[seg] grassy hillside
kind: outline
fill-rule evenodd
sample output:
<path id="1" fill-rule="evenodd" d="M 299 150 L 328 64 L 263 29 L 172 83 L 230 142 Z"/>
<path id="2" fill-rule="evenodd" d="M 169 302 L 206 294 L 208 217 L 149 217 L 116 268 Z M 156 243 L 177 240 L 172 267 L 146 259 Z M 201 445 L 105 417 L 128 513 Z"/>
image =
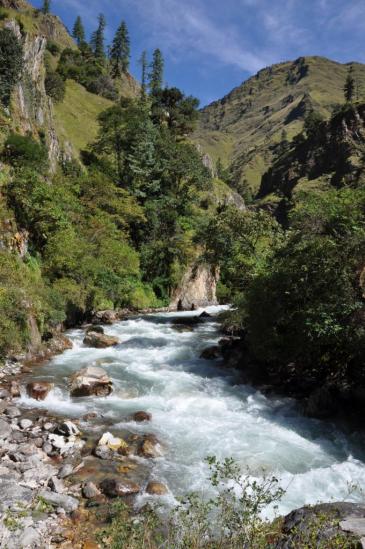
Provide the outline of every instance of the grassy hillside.
<path id="1" fill-rule="evenodd" d="M 112 102 L 100 96 L 88 92 L 84 87 L 72 80 L 68 80 L 66 87 L 66 95 L 64 101 L 55 105 L 55 114 L 56 128 L 61 144 L 67 148 L 67 144 L 71 144 L 74 151 L 78 153 L 94 140 L 97 134 L 98 128 L 97 118 L 100 113 L 112 105 Z"/>
<path id="2" fill-rule="evenodd" d="M 222 99 L 213 103 L 202 110 L 200 125 L 193 138 L 215 159 L 220 157 L 226 164 L 232 163 L 237 181 L 246 182 L 255 193 L 258 189 L 263 175 L 272 162 L 272 146 L 281 141 L 285 136 L 289 141 L 302 130 L 304 116 L 312 107 L 328 119 L 334 106 L 343 103 L 343 88 L 349 65 L 339 63 L 320 57 L 305 57 L 292 62 L 281 63 L 262 70 Z M 365 65 L 353 63 L 354 76 L 357 81 L 359 98 L 365 98 Z"/>

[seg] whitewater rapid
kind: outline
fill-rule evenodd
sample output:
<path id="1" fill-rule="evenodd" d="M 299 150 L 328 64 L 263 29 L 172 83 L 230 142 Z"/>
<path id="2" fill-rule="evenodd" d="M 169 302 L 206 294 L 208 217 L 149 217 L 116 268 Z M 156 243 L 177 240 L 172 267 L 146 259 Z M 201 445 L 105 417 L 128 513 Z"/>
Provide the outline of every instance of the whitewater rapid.
<path id="1" fill-rule="evenodd" d="M 361 451 L 360 440 L 344 435 L 329 423 L 302 417 L 292 400 L 265 396 L 250 386 L 240 384 L 237 372 L 224 370 L 219 361 L 209 361 L 198 358 L 203 349 L 217 343 L 220 337 L 219 326 L 214 318 L 190 328 L 182 328 L 172 323 L 177 317 L 199 315 L 201 310 L 192 313 L 163 313 L 133 318 L 105 328 L 106 334 L 119 337 L 120 344 L 114 348 L 97 350 L 85 347 L 82 342 L 84 335 L 83 330 L 73 330 L 68 335 L 75 346 L 62 355 L 35 370 L 31 380 L 41 379 L 53 382 L 56 387 L 44 402 L 38 403 L 23 395 L 22 404 L 28 407 L 44 408 L 52 412 L 74 418 L 80 418 L 89 411 L 97 411 L 111 431 L 128 430 L 137 433 L 154 433 L 165 447 L 164 455 L 154 461 L 153 477 L 166 484 L 170 491 L 169 499 L 193 491 L 206 492 L 208 487 L 206 457 L 213 454 L 219 458 L 232 457 L 245 469 L 249 466 L 250 474 L 259 477 L 264 469 L 268 475 L 277 475 L 286 493 L 279 505 L 279 512 L 283 514 L 303 505 L 323 501 L 361 501 L 361 493 L 357 490 L 349 494 L 349 485 L 354 483 L 365 490 L 365 456 Z M 113 380 L 114 393 L 106 398 L 69 398 L 66 381 L 74 371 L 91 364 L 103 367 Z M 125 417 L 140 409 L 152 413 L 152 421 L 149 425 L 126 422 Z M 215 307 L 206 309 L 212 314 L 218 313 L 223 307 Z M 103 425 L 99 424 L 93 428 L 103 431 Z"/>

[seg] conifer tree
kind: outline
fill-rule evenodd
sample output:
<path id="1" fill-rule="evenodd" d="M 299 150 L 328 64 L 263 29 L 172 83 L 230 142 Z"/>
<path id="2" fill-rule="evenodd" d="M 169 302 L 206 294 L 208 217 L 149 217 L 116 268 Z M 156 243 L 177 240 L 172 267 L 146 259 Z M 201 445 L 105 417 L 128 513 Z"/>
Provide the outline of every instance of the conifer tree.
<path id="1" fill-rule="evenodd" d="M 115 78 L 121 75 L 121 73 L 127 73 L 129 68 L 130 60 L 130 40 L 127 25 L 123 20 L 115 35 L 110 51 L 110 57 L 112 68 L 112 76 Z"/>
<path id="2" fill-rule="evenodd" d="M 142 97 L 146 97 L 147 85 L 147 81 L 148 73 L 147 75 L 148 67 L 148 63 L 147 54 L 146 50 L 144 50 L 139 61 L 139 62 L 141 66 L 141 87 Z"/>
<path id="3" fill-rule="evenodd" d="M 346 80 L 344 87 L 344 93 L 346 102 L 351 103 L 354 97 L 355 89 L 355 81 L 353 75 L 353 70 L 352 66 L 350 66 Z"/>
<path id="4" fill-rule="evenodd" d="M 43 14 L 47 15 L 48 14 L 50 13 L 50 7 L 51 1 L 49 0 L 44 0 L 42 10 Z"/>
<path id="5" fill-rule="evenodd" d="M 149 77 L 149 85 L 151 94 L 155 94 L 162 89 L 163 82 L 164 64 L 164 60 L 160 49 L 156 49 L 153 54 L 153 60 L 151 64 L 151 71 Z"/>
<path id="6" fill-rule="evenodd" d="M 100 14 L 98 18 L 99 25 L 97 30 L 93 34 L 91 40 L 91 46 L 95 57 L 101 59 L 105 59 L 105 34 L 106 20 L 104 15 Z"/>
<path id="7" fill-rule="evenodd" d="M 73 29 L 73 36 L 79 48 L 85 41 L 85 30 L 80 16 L 78 16 L 75 22 Z"/>

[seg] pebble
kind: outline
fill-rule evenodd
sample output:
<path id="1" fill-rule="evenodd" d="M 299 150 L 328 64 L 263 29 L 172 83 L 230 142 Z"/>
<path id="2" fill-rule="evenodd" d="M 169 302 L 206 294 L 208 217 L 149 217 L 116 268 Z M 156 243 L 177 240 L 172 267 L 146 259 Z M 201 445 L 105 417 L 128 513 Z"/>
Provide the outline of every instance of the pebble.
<path id="1" fill-rule="evenodd" d="M 58 474 L 59 479 L 63 479 L 69 476 L 73 473 L 74 469 L 74 467 L 70 464 L 65 464 L 60 470 Z"/>
<path id="2" fill-rule="evenodd" d="M 95 485 L 95 484 L 89 481 L 83 486 L 83 494 L 86 499 L 91 499 L 101 494 L 101 493 Z"/>
<path id="3" fill-rule="evenodd" d="M 13 419 L 18 417 L 21 416 L 21 411 L 16 407 L 7 407 L 4 412 L 9 418 Z"/>
<path id="4" fill-rule="evenodd" d="M 33 423 L 30 419 L 22 419 L 19 421 L 19 425 L 23 430 L 28 429 L 32 427 Z"/>

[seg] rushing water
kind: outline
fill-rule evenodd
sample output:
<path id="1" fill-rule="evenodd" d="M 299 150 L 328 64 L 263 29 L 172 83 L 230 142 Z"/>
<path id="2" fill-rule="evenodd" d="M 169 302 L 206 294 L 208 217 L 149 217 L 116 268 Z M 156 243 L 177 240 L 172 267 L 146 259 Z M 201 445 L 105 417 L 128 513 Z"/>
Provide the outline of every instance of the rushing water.
<path id="1" fill-rule="evenodd" d="M 279 398 L 267 398 L 250 386 L 239 384 L 238 374 L 221 368 L 219 361 L 209 361 L 198 358 L 203 349 L 216 343 L 220 336 L 217 323 L 213 319 L 181 331 L 172 321 L 180 316 L 190 316 L 197 313 L 156 314 L 130 319 L 106 328 L 105 333 L 118 336 L 121 343 L 117 347 L 100 350 L 85 347 L 82 343 L 84 333 L 80 330 L 71 331 L 69 335 L 75 347 L 36 370 L 32 379 L 46 379 L 55 383 L 55 389 L 42 404 L 23 396 L 23 405 L 43 407 L 53 412 L 79 418 L 89 411 L 98 411 L 108 424 L 108 430 L 128 429 L 136 433 L 155 433 L 166 449 L 164 456 L 154 461 L 153 477 L 167 484 L 172 494 L 179 495 L 192 491 L 207 491 L 207 466 L 203 458 L 211 454 L 219 458 L 232 457 L 243 467 L 248 466 L 253 475 L 260 476 L 263 467 L 269 474 L 278 475 L 286 493 L 279 507 L 280 512 L 284 513 L 303 504 L 334 500 L 359 500 L 361 495 L 354 493 L 348 496 L 348 483 L 357 483 L 365 489 L 365 457 L 360 451 L 359 441 L 346 436 L 327 423 L 302 417 L 291 400 Z M 101 365 L 112 378 L 115 390 L 111 396 L 99 399 L 93 398 L 70 399 L 67 389 L 67 380 L 73 372 L 89 364 Z M 125 423 L 126 416 L 138 410 L 150 411 L 154 417 L 150 424 Z M 207 309 L 214 314 L 222 308 Z"/>

